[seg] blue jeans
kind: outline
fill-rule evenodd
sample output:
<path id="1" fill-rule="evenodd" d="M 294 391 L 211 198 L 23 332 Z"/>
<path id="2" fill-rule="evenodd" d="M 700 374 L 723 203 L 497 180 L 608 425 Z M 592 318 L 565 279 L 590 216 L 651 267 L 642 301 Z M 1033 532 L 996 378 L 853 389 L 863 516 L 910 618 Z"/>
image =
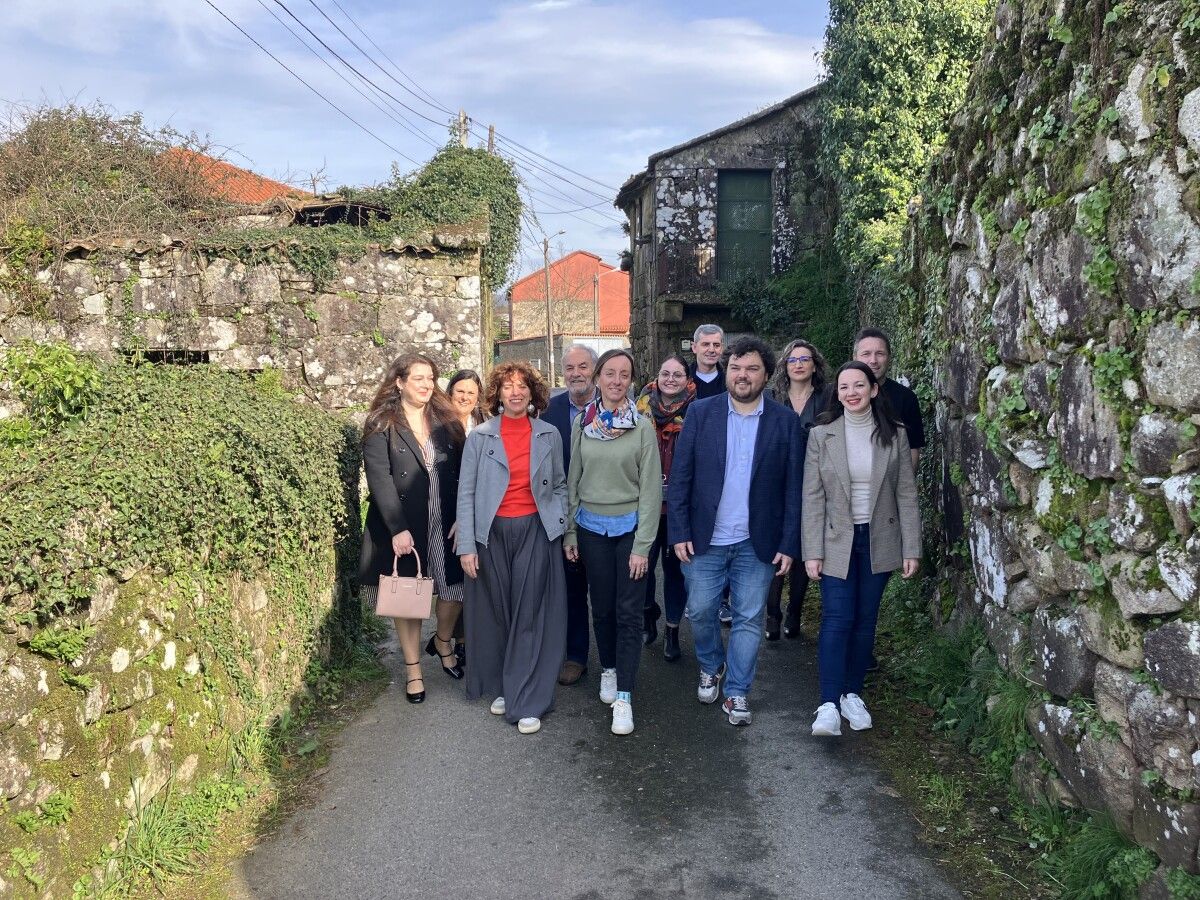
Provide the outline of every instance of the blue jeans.
<path id="1" fill-rule="evenodd" d="M 821 574 L 822 615 L 818 646 L 818 656 L 821 703 L 831 702 L 838 706 L 841 695 L 848 693 L 861 694 L 874 643 L 877 618 L 881 600 L 891 572 L 873 574 L 871 568 L 869 524 L 855 525 L 850 563 L 845 579 Z"/>
<path id="2" fill-rule="evenodd" d="M 759 647 L 763 637 L 763 622 L 768 590 L 775 571 L 771 564 L 762 562 L 756 555 L 750 541 L 745 540 L 733 545 L 713 547 L 681 566 L 688 591 L 687 607 L 697 658 L 704 673 L 715 674 L 723 664 L 727 664 L 724 696 L 748 696 L 755 674 Z M 723 644 L 718 612 L 722 596 L 728 586 L 733 617 L 727 651 Z"/>

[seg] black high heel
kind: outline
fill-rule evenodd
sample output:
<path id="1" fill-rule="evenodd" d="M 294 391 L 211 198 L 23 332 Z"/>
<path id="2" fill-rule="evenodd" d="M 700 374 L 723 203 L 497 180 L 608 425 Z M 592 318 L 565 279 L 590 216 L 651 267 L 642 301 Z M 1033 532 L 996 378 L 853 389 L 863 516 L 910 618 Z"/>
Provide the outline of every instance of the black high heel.
<path id="1" fill-rule="evenodd" d="M 414 704 L 419 704 L 424 702 L 427 693 L 423 690 L 413 693 L 407 692 L 407 685 L 417 681 L 423 681 L 421 674 L 414 678 L 408 678 L 406 673 L 406 687 L 405 696 L 409 703 Z M 419 666 L 421 662 L 408 662 L 406 659 L 405 666 Z"/>
<path id="2" fill-rule="evenodd" d="M 432 656 L 436 656 L 443 660 L 441 668 L 448 676 L 460 681 L 465 676 L 462 667 L 458 664 L 456 655 L 453 651 L 447 654 L 442 654 L 438 652 L 435 641 L 439 640 L 446 644 L 450 643 L 450 639 L 443 639 L 435 633 L 429 640 L 425 648 L 426 653 Z M 456 660 L 453 666 L 447 667 L 443 661 L 448 658 Z"/>

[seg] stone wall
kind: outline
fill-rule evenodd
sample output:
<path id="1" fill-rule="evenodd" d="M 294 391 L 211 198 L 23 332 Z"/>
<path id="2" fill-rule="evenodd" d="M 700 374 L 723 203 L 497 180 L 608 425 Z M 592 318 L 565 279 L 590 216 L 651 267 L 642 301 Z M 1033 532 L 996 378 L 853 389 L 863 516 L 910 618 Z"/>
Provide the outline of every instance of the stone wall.
<path id="1" fill-rule="evenodd" d="M 295 265 L 285 246 L 202 251 L 165 240 L 162 245 L 104 249 L 76 248 L 63 262 L 36 274 L 35 281 L 48 294 L 48 309 L 35 316 L 22 314 L 17 299 L 0 292 L 0 347 L 24 339 L 65 341 L 75 348 L 107 355 L 141 348 L 177 361 L 204 359 L 233 370 L 279 369 L 287 384 L 330 409 L 367 405 L 387 365 L 400 353 L 415 349 L 432 356 L 445 373 L 461 367 L 477 368 L 491 357 L 491 347 L 482 348 L 484 307 L 480 295 L 480 249 L 487 232 L 466 234 L 461 229 L 430 235 L 428 241 L 370 248 L 352 258 L 340 258 L 321 280 Z"/>
<path id="2" fill-rule="evenodd" d="M 832 229 L 828 193 L 817 170 L 820 124 L 818 117 L 819 88 L 813 88 L 747 119 L 651 157 L 646 170 L 626 183 L 616 201 L 629 219 L 632 255 L 630 336 L 639 371 L 653 371 L 664 355 L 681 350 L 681 341 L 690 340 L 697 325 L 712 322 L 740 331 L 717 291 L 716 251 L 718 174 L 722 170 L 770 170 L 772 174 L 772 268 L 775 273 L 786 269 L 800 253 L 814 249 L 829 238 Z"/>
<path id="3" fill-rule="evenodd" d="M 967 105 L 957 117 L 914 234 L 916 303 L 908 314 L 907 361 L 928 373 L 920 388 L 935 407 L 940 456 L 935 456 L 930 492 L 938 497 L 947 563 L 942 575 L 959 598 L 956 616 L 980 617 L 1002 665 L 1043 689 L 1049 698 L 1028 710 L 1028 725 L 1039 749 L 1013 773 L 1028 798 L 1047 797 L 1108 812 L 1122 831 L 1158 854 L 1165 864 L 1197 871 L 1200 775 L 1200 440 L 1200 55 L 1195 24 L 1184 28 L 1185 3 L 1000 2 L 992 38 L 974 75 Z M 969 557 L 970 569 L 955 570 L 954 557 Z"/>

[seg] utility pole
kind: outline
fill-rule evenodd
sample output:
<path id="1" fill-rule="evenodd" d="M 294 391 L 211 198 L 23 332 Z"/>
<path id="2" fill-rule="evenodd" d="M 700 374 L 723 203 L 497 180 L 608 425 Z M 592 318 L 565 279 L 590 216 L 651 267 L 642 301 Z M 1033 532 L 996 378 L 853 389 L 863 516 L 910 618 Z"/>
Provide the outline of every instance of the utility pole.
<path id="1" fill-rule="evenodd" d="M 545 303 L 546 307 L 546 325 L 547 331 L 546 340 L 547 366 L 549 385 L 552 389 L 555 385 L 555 375 L 552 320 L 552 303 L 550 291 L 549 252 L 549 237 L 543 239 Z"/>
<path id="2" fill-rule="evenodd" d="M 596 273 L 593 277 L 594 296 L 593 323 L 593 333 L 599 334 L 598 324 L 599 302 L 599 290 L 600 274 Z"/>
<path id="3" fill-rule="evenodd" d="M 488 133 L 487 151 L 490 155 L 495 153 L 495 126 L 489 124 Z"/>
<path id="4" fill-rule="evenodd" d="M 468 118 L 465 110 L 460 108 L 458 116 L 458 134 L 461 147 L 467 148 L 468 144 Z"/>

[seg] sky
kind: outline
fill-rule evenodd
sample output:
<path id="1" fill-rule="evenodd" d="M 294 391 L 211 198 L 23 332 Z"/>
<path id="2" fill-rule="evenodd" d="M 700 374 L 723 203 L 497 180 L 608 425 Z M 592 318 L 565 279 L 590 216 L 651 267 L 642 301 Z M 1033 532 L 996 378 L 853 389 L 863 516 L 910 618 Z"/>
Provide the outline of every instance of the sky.
<path id="1" fill-rule="evenodd" d="M 815 0 L 769 2 L 529 0 L 522 2 L 367 0 L 3 0 L 0 35 L 0 105 L 99 101 L 122 113 L 141 112 L 147 124 L 206 135 L 230 162 L 309 188 L 312 173 L 323 175 L 322 190 L 381 182 L 394 164 L 412 171 L 447 140 L 449 119 L 461 108 L 470 116 L 472 145 L 485 141 L 488 124 L 496 125 L 501 153 L 515 156 L 532 215 L 524 230 L 518 276 L 541 267 L 541 238 L 550 236 L 551 254 L 583 248 L 613 263 L 627 244 L 613 200 L 618 186 L 645 167 L 648 156 L 768 106 L 816 83 L 828 8 Z M 337 54 L 374 86 L 344 67 Z M 229 19 L 262 45 L 259 50 Z"/>

